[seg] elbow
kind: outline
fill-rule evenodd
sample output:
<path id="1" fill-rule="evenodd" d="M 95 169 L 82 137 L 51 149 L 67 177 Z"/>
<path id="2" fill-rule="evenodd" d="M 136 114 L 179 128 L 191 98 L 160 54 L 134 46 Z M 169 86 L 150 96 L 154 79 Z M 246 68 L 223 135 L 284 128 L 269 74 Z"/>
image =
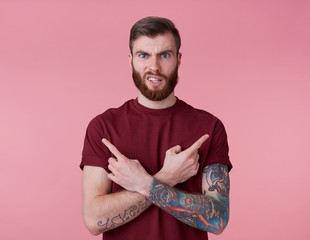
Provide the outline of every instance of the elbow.
<path id="1" fill-rule="evenodd" d="M 223 232 L 225 228 L 220 228 L 212 230 L 209 232 L 215 235 L 219 235 L 223 233 L 221 232 Z"/>
<path id="2" fill-rule="evenodd" d="M 85 226 L 90 233 L 91 234 L 95 236 L 96 236 L 110 229 L 108 227 L 108 222 L 109 218 L 106 218 L 103 212 L 99 217 L 98 213 L 97 215 L 98 209 L 94 208 L 95 207 L 87 206 L 86 203 L 83 207 L 83 221 Z"/>
<path id="3" fill-rule="evenodd" d="M 102 223 L 102 221 L 99 221 L 93 218 L 88 217 L 84 216 L 83 218 L 84 222 L 84 224 L 89 232 L 93 235 L 96 236 L 106 231 L 106 229 L 104 229 L 104 227 Z"/>
<path id="4" fill-rule="evenodd" d="M 94 228 L 88 228 L 88 230 L 93 236 L 97 236 L 102 233 L 103 232 L 101 232 Z"/>
<path id="5" fill-rule="evenodd" d="M 213 223 L 213 227 L 211 227 L 209 232 L 216 235 L 220 235 L 226 228 L 228 224 L 229 218 L 229 205 L 222 205 L 222 209 L 224 210 L 220 211 L 220 212 L 219 216 L 215 218 Z"/>
<path id="6" fill-rule="evenodd" d="M 215 235 L 220 235 L 225 229 L 228 223 L 228 219 L 224 220 L 226 219 L 223 220 L 222 218 L 219 218 L 216 222 L 217 227 L 213 228 L 211 228 L 209 232 Z"/>
<path id="7" fill-rule="evenodd" d="M 101 233 L 97 225 L 90 221 L 88 221 L 84 219 L 84 224 L 89 232 L 93 235 L 96 236 L 100 234 Z"/>

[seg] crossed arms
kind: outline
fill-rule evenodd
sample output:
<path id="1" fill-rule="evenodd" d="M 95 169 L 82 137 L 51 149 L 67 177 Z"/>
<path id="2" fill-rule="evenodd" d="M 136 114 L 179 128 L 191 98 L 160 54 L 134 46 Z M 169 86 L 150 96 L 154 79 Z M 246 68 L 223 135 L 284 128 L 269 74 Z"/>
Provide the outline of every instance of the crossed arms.
<path id="1" fill-rule="evenodd" d="M 229 179 L 227 166 L 219 164 L 214 164 L 206 167 L 203 171 L 202 190 L 204 194 L 191 194 L 183 192 L 173 188 L 174 185 L 184 182 L 196 174 L 199 168 L 199 160 L 198 150 L 208 136 L 204 135 L 190 147 L 182 152 L 180 145 L 167 150 L 163 168 L 153 176 L 149 175 L 141 165 L 138 160 L 132 160 L 123 155 L 108 140 L 103 140 L 103 142 L 116 158 L 110 158 L 108 167 L 111 172 L 109 175 L 103 168 L 97 167 L 85 166 L 83 173 L 83 215 L 85 224 L 91 233 L 96 235 L 127 223 L 137 217 L 153 203 L 179 220 L 189 225 L 215 234 L 219 234 L 223 231 L 227 224 L 229 215 Z M 126 190 L 114 193 L 110 193 L 112 181 L 122 186 Z"/>

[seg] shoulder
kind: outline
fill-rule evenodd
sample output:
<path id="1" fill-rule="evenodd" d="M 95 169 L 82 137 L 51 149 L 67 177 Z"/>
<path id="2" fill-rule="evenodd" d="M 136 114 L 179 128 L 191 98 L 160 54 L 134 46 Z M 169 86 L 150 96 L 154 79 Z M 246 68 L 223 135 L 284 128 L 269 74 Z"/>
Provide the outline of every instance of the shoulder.
<path id="1" fill-rule="evenodd" d="M 128 109 L 129 111 L 131 107 L 132 109 L 133 101 L 132 99 L 125 102 L 125 103 L 118 107 L 112 108 L 110 108 L 99 114 L 93 118 L 90 122 L 91 123 L 98 123 L 109 120 L 109 119 L 118 118 L 123 114 L 128 113 Z"/>
<path id="2" fill-rule="evenodd" d="M 179 100 L 180 104 L 179 102 L 180 107 L 179 108 L 187 115 L 191 115 L 195 120 L 196 121 L 210 124 L 214 126 L 219 124 L 222 125 L 223 125 L 220 119 L 211 113 L 207 111 L 202 109 L 196 108 L 182 100 Z"/>

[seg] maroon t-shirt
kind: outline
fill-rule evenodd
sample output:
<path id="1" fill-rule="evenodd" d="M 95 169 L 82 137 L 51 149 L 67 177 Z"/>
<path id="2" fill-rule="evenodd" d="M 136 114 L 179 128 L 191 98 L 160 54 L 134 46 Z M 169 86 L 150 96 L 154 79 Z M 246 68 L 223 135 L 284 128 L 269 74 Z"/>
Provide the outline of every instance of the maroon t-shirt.
<path id="1" fill-rule="evenodd" d="M 232 166 L 229 160 L 227 137 L 224 127 L 221 121 L 206 111 L 196 109 L 181 100 L 177 99 L 176 104 L 171 107 L 164 109 L 150 109 L 143 106 L 136 99 L 128 101 L 118 108 L 110 109 L 94 118 L 90 123 L 87 129 L 82 156 L 81 169 L 85 165 L 103 167 L 108 173 L 108 158 L 112 156 L 100 139 L 106 138 L 117 147 L 120 152 L 131 159 L 138 159 L 147 172 L 152 175 L 156 173 L 162 168 L 165 156 L 165 151 L 179 144 L 184 150 L 190 146 L 204 134 L 209 134 L 209 137 L 201 147 L 198 152 L 200 157 L 200 168 L 197 175 L 185 182 L 174 187 L 190 193 L 202 194 L 202 169 L 206 166 L 216 163 L 228 165 L 230 171 Z M 118 228 L 103 233 L 103 239 L 107 240 L 112 239 L 125 239 L 127 240 L 152 239 L 156 240 L 161 239 L 177 240 L 184 239 L 207 239 L 207 233 L 201 230 L 196 229 L 179 221 L 156 206 L 152 206 L 134 220 Z M 112 193 L 124 189 L 113 182 Z"/>

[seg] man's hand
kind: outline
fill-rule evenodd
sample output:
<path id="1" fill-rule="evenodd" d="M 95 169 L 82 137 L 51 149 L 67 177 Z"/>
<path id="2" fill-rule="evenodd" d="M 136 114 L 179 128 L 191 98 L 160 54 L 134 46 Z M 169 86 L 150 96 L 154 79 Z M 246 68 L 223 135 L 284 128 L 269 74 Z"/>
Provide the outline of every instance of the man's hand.
<path id="1" fill-rule="evenodd" d="M 108 174 L 108 178 L 129 191 L 135 191 L 143 195 L 148 196 L 149 194 L 149 190 L 153 177 L 147 173 L 138 160 L 129 159 L 121 153 L 118 150 L 114 145 L 104 138 L 102 141 L 105 145 L 116 158 L 109 158 L 108 162 L 109 162 L 108 168 L 112 173 Z M 190 147 L 182 152 L 180 146 L 176 146 L 166 151 L 166 155 L 163 168 L 154 176 L 157 178 L 171 186 L 181 183 L 196 175 L 199 168 L 199 159 L 198 150 L 210 135 L 205 134 L 200 138 Z"/>
<path id="2" fill-rule="evenodd" d="M 108 178 L 119 185 L 126 189 L 130 191 L 135 191 L 143 195 L 148 196 L 149 194 L 149 190 L 153 177 L 147 173 L 138 160 L 129 159 L 121 153 L 118 150 L 114 145 L 104 138 L 102 141 L 105 145 L 116 158 L 109 158 L 108 162 L 109 162 L 108 168 L 112 173 L 108 174 Z"/>
<path id="3" fill-rule="evenodd" d="M 199 161 L 198 163 L 199 157 L 198 150 L 204 142 L 208 139 L 209 135 L 207 134 L 200 138 L 191 146 L 185 150 L 181 152 L 181 148 L 179 145 L 175 146 L 170 149 L 166 151 L 166 156 L 164 162 L 163 168 L 155 175 L 164 176 L 164 178 L 169 178 L 166 183 L 170 186 L 173 186 L 179 183 L 184 182 L 193 176 L 197 174 L 199 167 Z"/>

